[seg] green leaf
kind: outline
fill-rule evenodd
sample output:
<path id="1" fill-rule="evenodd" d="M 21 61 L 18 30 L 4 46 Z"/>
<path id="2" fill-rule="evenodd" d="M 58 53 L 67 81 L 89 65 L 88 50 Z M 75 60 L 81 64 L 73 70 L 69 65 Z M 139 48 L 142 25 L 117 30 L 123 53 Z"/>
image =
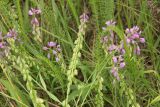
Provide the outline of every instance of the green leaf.
<path id="1" fill-rule="evenodd" d="M 160 95 L 158 96 L 151 101 L 150 105 L 154 104 L 158 102 L 160 102 Z"/>
<path id="2" fill-rule="evenodd" d="M 24 107 L 24 105 L 30 106 L 29 105 L 29 103 L 27 98 L 19 88 L 9 82 L 8 80 L 0 79 L 0 81 L 5 87 L 10 94 L 12 98 L 13 97 L 14 100 L 17 101 L 18 107 Z"/>
<path id="3" fill-rule="evenodd" d="M 45 90 L 47 90 L 45 82 L 42 77 L 40 73 L 39 75 L 40 79 L 42 85 Z"/>
<path id="4" fill-rule="evenodd" d="M 61 103 L 59 99 L 54 95 L 48 91 L 46 91 L 50 98 L 57 102 Z"/>

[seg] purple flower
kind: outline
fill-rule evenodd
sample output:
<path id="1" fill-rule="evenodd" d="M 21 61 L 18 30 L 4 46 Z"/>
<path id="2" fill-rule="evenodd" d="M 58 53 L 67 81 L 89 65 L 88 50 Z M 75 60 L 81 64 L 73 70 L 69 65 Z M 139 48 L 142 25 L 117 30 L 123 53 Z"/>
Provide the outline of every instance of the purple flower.
<path id="1" fill-rule="evenodd" d="M 114 56 L 112 59 L 114 63 L 117 63 L 118 62 L 117 57 Z"/>
<path id="2" fill-rule="evenodd" d="M 7 37 L 12 37 L 11 33 L 8 32 L 6 36 Z"/>
<path id="3" fill-rule="evenodd" d="M 18 35 L 16 31 L 14 29 L 10 29 L 6 36 L 7 37 L 16 39 L 17 35 Z"/>
<path id="4" fill-rule="evenodd" d="M 114 67 L 111 69 L 111 73 L 118 72 L 116 67 Z"/>
<path id="5" fill-rule="evenodd" d="M 80 21 L 83 22 L 88 22 L 89 18 L 87 14 L 85 13 L 83 13 L 80 17 Z"/>
<path id="6" fill-rule="evenodd" d="M 116 46 L 113 44 L 114 45 L 110 45 L 108 49 L 110 51 L 112 51 L 116 49 L 118 47 Z"/>
<path id="7" fill-rule="evenodd" d="M 34 15 L 38 14 L 37 15 L 41 13 L 41 10 L 39 9 L 31 8 L 28 13 L 30 16 Z"/>
<path id="8" fill-rule="evenodd" d="M 128 42 L 126 43 L 130 43 L 131 41 L 132 44 L 136 44 L 134 43 L 138 41 L 136 40 L 139 40 L 141 33 L 141 31 L 139 31 L 139 27 L 137 26 L 132 27 L 131 29 L 127 28 L 126 31 L 125 31 L 128 37 L 126 41 Z M 143 40 L 142 41 L 143 43 Z"/>
<path id="9" fill-rule="evenodd" d="M 57 48 L 57 49 L 60 53 L 61 49 L 61 48 Z"/>
<path id="10" fill-rule="evenodd" d="M 137 34 L 134 34 L 130 37 L 133 39 L 137 39 L 141 36 L 140 35 L 136 33 Z"/>
<path id="11" fill-rule="evenodd" d="M 108 36 L 105 36 L 101 38 L 101 43 L 106 43 L 108 40 Z"/>
<path id="12" fill-rule="evenodd" d="M 145 43 L 145 39 L 144 38 L 140 38 L 140 42 L 143 43 Z"/>
<path id="13" fill-rule="evenodd" d="M 139 46 L 138 45 L 134 51 L 135 54 L 140 55 L 140 51 L 141 51 Z"/>
<path id="14" fill-rule="evenodd" d="M 59 58 L 57 57 L 55 58 L 56 62 L 59 62 Z"/>
<path id="15" fill-rule="evenodd" d="M 128 27 L 125 31 L 125 33 L 129 34 L 130 33 L 130 29 Z"/>
<path id="16" fill-rule="evenodd" d="M 124 68 L 125 66 L 125 62 L 121 62 L 120 64 L 120 68 Z"/>
<path id="17" fill-rule="evenodd" d="M 118 71 L 116 67 L 113 67 L 111 70 L 111 72 L 115 78 L 119 81 L 120 79 L 118 73 Z"/>
<path id="18" fill-rule="evenodd" d="M 32 25 L 39 26 L 39 22 L 37 18 L 36 17 L 32 19 L 31 22 Z"/>
<path id="19" fill-rule="evenodd" d="M 32 10 L 33 9 L 29 10 L 28 14 L 31 16 L 34 14 Z"/>
<path id="20" fill-rule="evenodd" d="M 57 43 L 52 41 L 48 42 L 47 46 L 44 46 L 43 49 L 44 50 L 46 51 L 47 50 L 52 50 L 52 55 L 50 51 L 47 51 L 48 52 L 47 56 L 49 60 L 50 58 L 53 57 L 54 57 L 56 62 L 59 62 L 60 60 L 58 57 L 60 53 L 59 53 L 61 50 L 60 45 L 57 45 Z"/>
<path id="21" fill-rule="evenodd" d="M 113 72 L 114 77 L 117 77 L 118 75 L 118 73 L 117 72 Z"/>
<path id="22" fill-rule="evenodd" d="M 127 38 L 126 41 L 128 44 L 132 41 L 131 40 L 130 38 Z"/>
<path id="23" fill-rule="evenodd" d="M 133 34 L 138 33 L 139 29 L 139 27 L 137 26 L 135 26 L 130 29 L 131 34 Z M 139 34 L 141 33 L 140 31 Z"/>
<path id="24" fill-rule="evenodd" d="M 4 48 L 3 42 L 0 42 L 0 47 L 1 49 Z"/>
<path id="25" fill-rule="evenodd" d="M 141 51 L 139 46 L 137 46 L 137 55 L 140 55 L 140 51 Z"/>
<path id="26" fill-rule="evenodd" d="M 126 32 L 127 36 L 128 36 L 126 41 L 128 42 L 126 43 L 130 43 L 136 46 L 135 50 L 134 48 L 134 53 L 138 55 L 140 55 L 140 47 L 138 45 L 139 41 L 141 43 L 145 43 L 145 39 L 140 37 L 141 36 L 141 32 L 138 26 L 134 26 L 130 29 L 127 28 L 125 32 Z"/>
<path id="27" fill-rule="evenodd" d="M 113 26 L 117 23 L 115 21 L 111 20 L 107 21 L 105 24 L 108 26 Z"/>
<path id="28" fill-rule="evenodd" d="M 121 52 L 122 55 L 124 55 L 126 51 L 124 51 L 126 50 L 122 48 L 120 52 Z"/>
<path id="29" fill-rule="evenodd" d="M 38 8 L 35 13 L 38 14 L 42 13 L 41 12 L 40 8 L 39 10 Z"/>
<path id="30" fill-rule="evenodd" d="M 54 47 L 58 44 L 55 42 L 50 41 L 52 42 L 48 42 L 48 47 Z"/>
<path id="31" fill-rule="evenodd" d="M 119 72 L 114 72 L 113 74 L 115 78 L 119 81 L 120 79 L 118 73 Z"/>
<path id="32" fill-rule="evenodd" d="M 54 50 L 52 51 L 54 55 L 58 54 L 56 53 L 58 52 Z"/>

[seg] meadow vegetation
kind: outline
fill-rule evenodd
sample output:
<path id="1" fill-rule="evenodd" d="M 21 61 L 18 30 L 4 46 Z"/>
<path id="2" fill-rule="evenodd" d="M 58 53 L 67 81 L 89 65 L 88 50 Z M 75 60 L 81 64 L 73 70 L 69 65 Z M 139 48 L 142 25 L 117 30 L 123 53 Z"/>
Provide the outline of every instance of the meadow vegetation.
<path id="1" fill-rule="evenodd" d="M 0 107 L 160 107 L 160 25 L 160 0 L 0 0 Z"/>

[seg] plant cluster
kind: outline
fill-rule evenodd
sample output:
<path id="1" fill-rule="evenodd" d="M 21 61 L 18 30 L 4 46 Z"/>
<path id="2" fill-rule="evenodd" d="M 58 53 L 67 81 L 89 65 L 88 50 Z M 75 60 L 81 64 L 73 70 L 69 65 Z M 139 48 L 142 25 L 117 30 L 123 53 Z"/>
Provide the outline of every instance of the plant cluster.
<path id="1" fill-rule="evenodd" d="M 65 0 L 21 0 L 0 0 L 0 85 L 0 106 L 7 107 L 77 107 L 160 107 L 160 97 L 159 93 L 160 85 L 159 83 L 160 79 L 159 73 L 160 65 L 159 47 L 160 41 L 159 36 L 159 32 L 155 26 L 155 23 L 160 23 L 152 15 L 150 8 L 147 4 L 148 0 L 116 0 Z"/>

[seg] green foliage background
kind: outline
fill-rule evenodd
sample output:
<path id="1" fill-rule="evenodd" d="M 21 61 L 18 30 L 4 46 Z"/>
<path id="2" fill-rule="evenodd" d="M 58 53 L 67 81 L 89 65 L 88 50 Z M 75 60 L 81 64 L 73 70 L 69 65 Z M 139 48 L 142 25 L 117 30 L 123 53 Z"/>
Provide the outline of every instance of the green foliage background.
<path id="1" fill-rule="evenodd" d="M 0 49 L 0 67 L 1 65 L 0 74 L 0 106 L 7 107 L 33 107 L 38 101 L 33 102 L 35 98 L 30 97 L 32 96 L 27 88 L 27 80 L 24 79 L 24 75 L 29 75 L 32 79 L 32 87 L 35 92 L 35 97 L 41 98 L 45 107 L 58 107 L 62 106 L 66 98 L 67 91 L 68 77 L 67 71 L 73 54 L 73 50 L 75 46 L 74 41 L 78 38 L 80 22 L 79 16 L 84 12 L 88 14 L 90 18 L 86 29 L 83 43 L 83 47 L 80 52 L 81 56 L 78 61 L 77 68 L 78 74 L 73 77 L 73 83 L 70 88 L 71 88 L 68 98 L 68 102 L 71 107 L 131 107 L 138 107 L 137 103 L 142 107 L 160 107 L 160 80 L 159 76 L 160 64 L 159 48 L 160 43 L 159 20 L 155 15 L 159 16 L 158 9 L 160 9 L 158 0 L 0 0 L 0 31 L 3 32 L 3 36 L 7 33 L 9 29 L 14 28 L 18 31 L 18 35 L 23 44 L 18 44 L 12 53 L 11 58 L 6 58 L 6 57 Z M 139 26 L 141 28 L 143 37 L 146 39 L 146 43 L 143 47 L 141 57 L 136 56 L 126 57 L 127 65 L 125 70 L 120 71 L 124 77 L 122 81 L 113 83 L 115 80 L 110 73 L 112 55 L 106 55 L 103 50 L 100 41 L 101 36 L 103 36 L 102 27 L 105 26 L 105 22 L 112 19 L 116 21 L 117 27 L 112 29 L 120 36 L 123 36 L 125 28 L 130 28 L 135 25 Z M 28 16 L 28 12 L 31 7 L 37 7 L 41 9 L 42 13 L 38 18 L 40 21 L 40 30 L 43 42 L 41 43 L 33 39 L 32 28 L 30 22 L 31 18 Z M 41 48 L 49 41 L 57 41 L 62 46 L 62 55 L 63 63 L 58 63 L 53 60 L 55 59 L 49 60 L 46 54 Z M 36 105 L 36 107 L 43 107 L 40 105 Z"/>

